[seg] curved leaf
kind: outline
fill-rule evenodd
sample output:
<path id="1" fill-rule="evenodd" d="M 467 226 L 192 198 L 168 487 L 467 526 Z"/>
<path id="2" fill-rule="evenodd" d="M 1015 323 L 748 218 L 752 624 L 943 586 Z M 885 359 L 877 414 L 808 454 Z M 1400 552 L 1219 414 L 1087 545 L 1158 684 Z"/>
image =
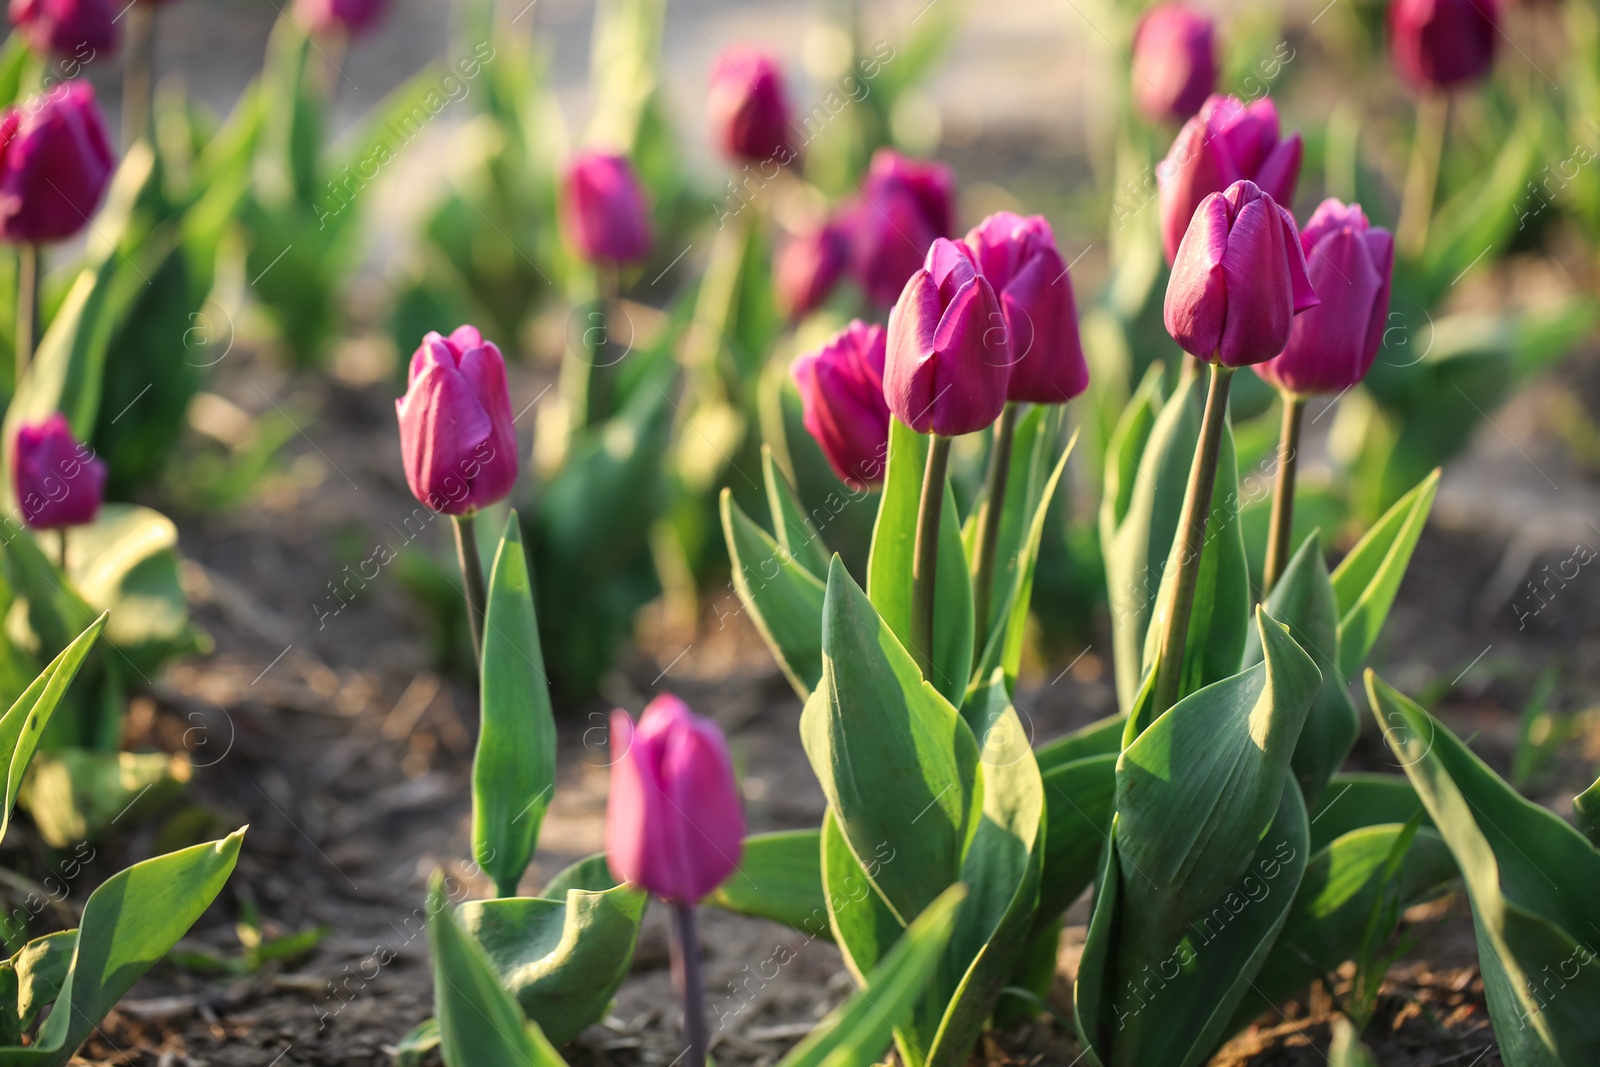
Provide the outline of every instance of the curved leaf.
<path id="1" fill-rule="evenodd" d="M 746 836 L 739 868 L 706 899 L 706 903 L 734 912 L 777 921 L 810 936 L 831 939 L 821 867 L 821 830 L 798 830 Z"/>
<path id="2" fill-rule="evenodd" d="M 1340 674 L 1352 678 L 1372 649 L 1397 593 L 1411 556 L 1428 518 L 1442 472 L 1436 468 L 1428 477 L 1395 503 L 1351 550 L 1330 576 L 1339 614 Z"/>
<path id="3" fill-rule="evenodd" d="M 810 696 L 822 677 L 821 628 L 825 588 L 822 582 L 805 568 L 786 547 L 780 546 L 736 505 L 729 489 L 723 488 L 720 499 L 721 516 L 736 591 L 786 677 L 802 700 Z"/>
<path id="4" fill-rule="evenodd" d="M 761 450 L 764 481 L 772 523 L 778 542 L 800 566 L 819 579 L 827 573 L 830 555 L 818 532 L 809 520 L 794 488 L 777 464 L 770 445 L 763 444 Z"/>

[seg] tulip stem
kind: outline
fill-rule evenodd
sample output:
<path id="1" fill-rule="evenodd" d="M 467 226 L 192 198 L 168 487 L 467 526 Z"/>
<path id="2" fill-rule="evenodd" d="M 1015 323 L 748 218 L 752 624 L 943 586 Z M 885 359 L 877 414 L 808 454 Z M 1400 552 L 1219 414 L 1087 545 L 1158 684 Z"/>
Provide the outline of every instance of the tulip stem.
<path id="1" fill-rule="evenodd" d="M 58 565 L 65 574 L 67 563 L 68 539 L 68 528 L 64 526 L 57 528 Z"/>
<path id="2" fill-rule="evenodd" d="M 974 577 L 975 654 L 980 656 L 987 644 L 998 537 L 1009 477 L 1016 424 L 1021 404 L 1007 401 L 995 426 L 988 471 L 986 499 L 977 516 L 976 557 L 977 572 Z"/>
<path id="3" fill-rule="evenodd" d="M 1396 241 L 1403 255 L 1410 260 L 1418 257 L 1425 246 L 1436 192 L 1438 173 L 1448 124 L 1450 101 L 1448 94 L 1441 91 L 1428 91 L 1419 97 L 1411 158 L 1396 228 Z"/>
<path id="4" fill-rule="evenodd" d="M 29 365 L 34 351 L 38 315 L 39 247 L 28 242 L 17 245 L 17 287 L 15 372 L 13 384 L 13 395 Z"/>
<path id="5" fill-rule="evenodd" d="M 1171 609 L 1166 618 L 1158 655 L 1152 705 L 1147 722 L 1162 714 L 1176 702 L 1181 684 L 1187 635 L 1199 572 L 1211 503 L 1233 369 L 1213 363 L 1199 441 L 1191 470 L 1179 531 L 1182 540 L 1182 553 L 1177 557 L 1178 573 L 1174 584 Z"/>
<path id="6" fill-rule="evenodd" d="M 155 4 L 137 3 L 128 11 L 127 54 L 124 71 L 122 121 L 124 149 L 150 134 L 154 77 L 155 27 Z"/>
<path id="7" fill-rule="evenodd" d="M 457 550 L 465 583 L 465 593 L 475 656 L 481 671 L 483 647 L 483 627 L 486 614 L 486 588 L 474 530 L 474 519 L 471 515 L 455 516 L 455 529 Z"/>
<path id="8" fill-rule="evenodd" d="M 1295 486 L 1297 474 L 1299 444 L 1306 401 L 1304 397 L 1287 392 L 1283 394 L 1284 411 L 1278 454 L 1278 469 L 1271 512 L 1262 593 L 1263 600 L 1281 578 L 1290 554 Z"/>
<path id="9" fill-rule="evenodd" d="M 951 439 L 936 434 L 931 437 L 920 498 L 912 567 L 912 654 L 925 679 L 931 680 L 938 542 Z"/>
<path id="10" fill-rule="evenodd" d="M 671 946 L 671 971 L 683 1008 L 683 1035 L 686 1046 L 685 1067 L 705 1067 L 708 1049 L 708 1030 L 706 1006 L 700 964 L 700 953 L 696 930 L 694 904 L 675 902 L 671 904 L 673 915 Z"/>

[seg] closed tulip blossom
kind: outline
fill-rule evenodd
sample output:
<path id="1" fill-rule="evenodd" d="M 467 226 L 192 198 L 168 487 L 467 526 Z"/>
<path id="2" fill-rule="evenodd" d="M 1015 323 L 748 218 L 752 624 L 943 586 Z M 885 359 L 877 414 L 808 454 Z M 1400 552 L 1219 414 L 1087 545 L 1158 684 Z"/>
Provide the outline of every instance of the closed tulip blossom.
<path id="1" fill-rule="evenodd" d="M 844 225 L 838 222 L 827 222 L 809 231 L 790 238 L 781 249 L 776 259 L 774 284 L 780 307 L 791 320 L 802 318 L 826 302 L 848 267 L 850 255 L 850 236 Z"/>
<path id="2" fill-rule="evenodd" d="M 954 221 L 954 179 L 950 169 L 939 163 L 913 160 L 885 147 L 874 155 L 851 221 L 854 274 L 872 301 L 886 307 L 894 304 L 906 282 L 918 270 L 935 238 L 952 236 Z"/>
<path id="3" fill-rule="evenodd" d="M 90 84 L 74 80 L 26 101 L 21 108 L 12 108 L 0 115 L 0 237 L 15 243 L 36 244 L 66 240 L 87 227 L 110 182 L 115 165 L 109 139 Z"/>
<path id="4" fill-rule="evenodd" d="M 503 357 L 496 345 L 484 341 L 476 327 L 462 326 L 446 337 L 430 332 L 412 358 L 407 393 L 396 401 L 406 479 L 416 498 L 432 510 L 455 516 L 469 515 L 508 496 L 518 471 L 517 447 Z"/>
<path id="5" fill-rule="evenodd" d="M 1249 180 L 1281 205 L 1292 203 L 1303 156 L 1303 141 L 1298 133 L 1282 138 L 1276 107 L 1267 97 L 1247 105 L 1233 96 L 1211 95 L 1195 116 L 1186 122 L 1157 171 L 1163 249 L 1171 265 L 1195 211 L 1206 196 L 1223 191 L 1240 179 Z"/>
<path id="6" fill-rule="evenodd" d="M 298 0 L 294 9 L 297 20 L 309 31 L 322 35 L 339 32 L 354 36 L 375 29 L 387 12 L 390 0 Z"/>
<path id="7" fill-rule="evenodd" d="M 1492 66 L 1500 34 L 1498 0 L 1393 0 L 1388 9 L 1391 60 L 1403 79 L 1416 88 L 1454 89 L 1484 77 Z"/>
<path id="8" fill-rule="evenodd" d="M 801 355 L 791 369 L 802 400 L 804 427 L 817 442 L 835 473 L 854 490 L 880 482 L 884 476 L 891 415 L 884 394 L 886 336 L 883 327 L 854 319 L 816 351 Z"/>
<path id="9" fill-rule="evenodd" d="M 1195 114 L 1213 91 L 1218 77 L 1217 45 L 1214 22 L 1209 16 L 1182 3 L 1161 3 L 1149 9 L 1141 19 L 1133 37 L 1132 92 L 1135 105 L 1143 117 L 1152 122 L 1181 122 Z"/>
<path id="10" fill-rule="evenodd" d="M 25 524 L 36 529 L 60 529 L 90 523 L 95 519 L 102 501 L 107 465 L 89 449 L 74 438 L 65 417 L 58 411 L 41 423 L 23 425 L 17 430 L 13 456 L 13 483 Z"/>
<path id="11" fill-rule="evenodd" d="M 797 157 L 790 135 L 791 110 L 778 62 L 766 52 L 749 46 L 735 46 L 722 52 L 712 68 L 708 107 L 713 135 L 720 149 L 730 158 L 756 162 L 772 161 L 783 166 Z"/>
<path id="12" fill-rule="evenodd" d="M 100 55 L 108 55 L 115 51 L 117 40 L 115 21 L 121 11 L 108 0 L 10 0 L 9 19 L 36 52 L 86 62 Z"/>
<path id="13" fill-rule="evenodd" d="M 652 234 L 645 194 L 627 157 L 599 152 L 589 152 L 581 155 L 569 165 L 562 187 L 561 220 L 566 239 L 584 259 L 592 263 L 622 264 L 643 259 L 649 254 L 652 244 Z"/>

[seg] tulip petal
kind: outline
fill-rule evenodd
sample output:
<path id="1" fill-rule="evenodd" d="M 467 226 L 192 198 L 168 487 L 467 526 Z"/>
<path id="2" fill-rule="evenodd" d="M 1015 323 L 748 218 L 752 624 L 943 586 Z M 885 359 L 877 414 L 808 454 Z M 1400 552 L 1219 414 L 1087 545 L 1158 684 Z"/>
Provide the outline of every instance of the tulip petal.
<path id="1" fill-rule="evenodd" d="M 1276 145 L 1266 157 L 1256 172 L 1254 180 L 1259 187 L 1281 205 L 1287 207 L 1293 200 L 1303 159 L 1303 140 L 1298 132 Z"/>
<path id="2" fill-rule="evenodd" d="M 608 866 L 618 881 L 641 883 L 647 834 L 651 830 L 647 794 L 649 790 L 635 752 L 636 740 L 632 721 L 625 711 L 616 708 L 610 715 L 609 743 L 612 758 L 607 806 L 606 847 Z"/>
<path id="3" fill-rule="evenodd" d="M 661 776 L 669 806 L 667 817 L 675 827 L 668 839 L 677 838 L 674 853 L 678 901 L 697 902 L 713 890 L 738 867 L 746 824 L 727 748 L 715 727 L 692 716 L 666 738 L 661 757 Z"/>
<path id="4" fill-rule="evenodd" d="M 888 327 L 884 389 L 890 410 L 901 422 L 920 433 L 927 433 L 934 419 L 934 335 L 940 323 L 941 311 L 938 290 L 925 269 L 912 275 L 891 311 Z"/>
<path id="5" fill-rule="evenodd" d="M 411 491 L 431 509 L 449 514 L 465 514 L 476 509 L 471 479 L 480 460 L 479 447 L 491 438 L 491 422 L 469 384 L 455 367 L 434 366 L 425 370 L 403 397 L 396 401 L 406 475 Z"/>
<path id="6" fill-rule="evenodd" d="M 1320 302 L 1317 291 L 1308 278 L 1306 264 L 1306 253 L 1291 214 L 1279 205 L 1276 211 L 1282 227 L 1293 300 L 1293 312 L 1298 313 L 1315 306 Z"/>
<path id="7" fill-rule="evenodd" d="M 1223 274 L 1223 258 L 1229 242 L 1228 204 L 1220 194 L 1212 194 L 1201 204 L 1178 249 L 1165 300 L 1164 319 L 1167 330 L 1185 351 L 1203 360 L 1214 360 L 1221 343 L 1228 315 L 1228 297 Z"/>
<path id="8" fill-rule="evenodd" d="M 1241 176 L 1229 154 L 1221 145 L 1213 142 L 1212 132 L 1206 124 L 1204 110 L 1185 124 L 1162 163 L 1156 168 L 1160 192 L 1161 229 L 1164 249 L 1169 263 L 1173 262 L 1193 216 L 1206 196 L 1227 188 Z"/>
<path id="9" fill-rule="evenodd" d="M 1296 235 L 1294 249 L 1286 249 L 1286 237 L 1277 206 L 1266 199 L 1257 199 L 1242 205 L 1228 234 L 1221 267 L 1226 293 L 1227 311 L 1217 357 L 1223 365 L 1233 367 L 1260 363 L 1279 354 L 1287 343 L 1293 315 L 1294 287 L 1291 277 L 1293 256 L 1303 258 Z"/>

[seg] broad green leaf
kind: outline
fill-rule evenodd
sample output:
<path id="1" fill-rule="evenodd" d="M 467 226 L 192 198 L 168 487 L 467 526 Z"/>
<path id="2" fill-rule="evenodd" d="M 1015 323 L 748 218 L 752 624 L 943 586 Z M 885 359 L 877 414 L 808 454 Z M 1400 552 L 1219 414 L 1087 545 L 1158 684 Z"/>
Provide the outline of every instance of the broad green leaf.
<path id="1" fill-rule="evenodd" d="M 163 752 L 132 752 L 66 747 L 39 753 L 21 800 L 45 842 L 54 848 L 65 848 L 77 842 L 98 839 L 125 817 L 128 827 L 179 797 L 192 776 L 192 767 L 186 755 L 173 755 Z"/>
<path id="2" fill-rule="evenodd" d="M 1365 827 L 1391 823 L 1404 824 L 1422 809 L 1422 802 L 1406 777 L 1398 774 L 1350 773 L 1334 776 L 1312 813 L 1311 826 L 1311 844 L 1314 852 L 1322 850 L 1339 837 Z M 1423 827 L 1432 827 L 1424 812 Z"/>
<path id="3" fill-rule="evenodd" d="M 1094 756 L 1120 754 L 1126 716 L 1121 713 L 1116 713 L 1040 746 L 1034 753 L 1042 772 L 1047 774 L 1052 770 L 1065 764 Z"/>
<path id="4" fill-rule="evenodd" d="M 1048 818 L 1038 916 L 1040 922 L 1060 917 L 1095 876 L 1098 860 L 1108 841 L 1113 810 L 1118 752 L 1113 751 L 1054 765 L 1042 774 Z"/>
<path id="5" fill-rule="evenodd" d="M 1330 577 L 1339 613 L 1340 672 L 1346 679 L 1355 675 L 1375 642 L 1394 600 L 1435 497 L 1441 472 L 1437 469 L 1391 507 L 1346 556 Z"/>
<path id="6" fill-rule="evenodd" d="M 1057 446 L 1066 414 L 1062 405 L 1032 405 L 1016 420 L 1005 495 L 997 523 L 993 590 L 987 619 L 976 620 L 977 632 L 984 645 L 988 645 L 996 628 L 1009 617 L 1005 609 L 1021 575 L 1021 553 L 1042 498 L 1047 507 L 1046 484 L 1058 456 Z M 977 562 L 973 557 L 977 520 L 991 508 L 987 496 L 980 496 L 969 511 L 963 533 L 971 569 L 976 570 Z M 975 678 L 981 683 L 987 680 L 988 671 L 974 671 Z"/>
<path id="7" fill-rule="evenodd" d="M 736 590 L 786 677 L 803 701 L 812 694 L 822 676 L 821 627 L 825 586 L 793 556 L 788 548 L 781 546 L 738 508 L 729 489 L 723 488 L 720 499 L 722 523 Z"/>
<path id="8" fill-rule="evenodd" d="M 1575 822 L 1579 830 L 1596 846 L 1600 848 L 1600 780 L 1576 796 L 1573 802 Z"/>
<path id="9" fill-rule="evenodd" d="M 762 444 L 763 475 L 773 527 L 777 540 L 797 563 L 819 579 L 826 576 L 830 555 L 818 532 L 811 522 L 787 477 L 778 466 L 770 445 Z"/>
<path id="10" fill-rule="evenodd" d="M 68 930 L 47 935 L 28 942 L 3 966 L 12 970 L 17 979 L 16 1018 L 21 1032 L 31 1031 L 42 1009 L 58 998 L 68 976 L 77 945 L 78 930 Z"/>
<path id="11" fill-rule="evenodd" d="M 1344 1015 L 1336 1015 L 1331 1024 L 1331 1037 L 1328 1059 L 1329 1067 L 1380 1067 L 1363 1042 L 1351 1023 Z"/>
<path id="12" fill-rule="evenodd" d="M 542 820 L 549 806 L 555 782 L 556 736 L 530 578 L 516 511 L 508 514 L 490 575 L 483 640 L 481 726 L 473 768 L 473 850 L 478 863 L 495 882 L 500 896 L 513 896 L 535 849 Z"/>
<path id="13" fill-rule="evenodd" d="M 812 937 L 831 939 L 826 898 L 821 871 L 821 836 L 818 830 L 797 830 L 746 836 L 740 866 L 705 901 L 733 912 L 769 919 L 789 926 Z"/>
<path id="14" fill-rule="evenodd" d="M 585 858 L 558 872 L 545 886 L 539 894 L 541 898 L 558 901 L 565 901 L 568 890 L 577 889 L 592 892 L 603 892 L 619 884 L 609 869 L 606 854 L 600 853 Z"/>

